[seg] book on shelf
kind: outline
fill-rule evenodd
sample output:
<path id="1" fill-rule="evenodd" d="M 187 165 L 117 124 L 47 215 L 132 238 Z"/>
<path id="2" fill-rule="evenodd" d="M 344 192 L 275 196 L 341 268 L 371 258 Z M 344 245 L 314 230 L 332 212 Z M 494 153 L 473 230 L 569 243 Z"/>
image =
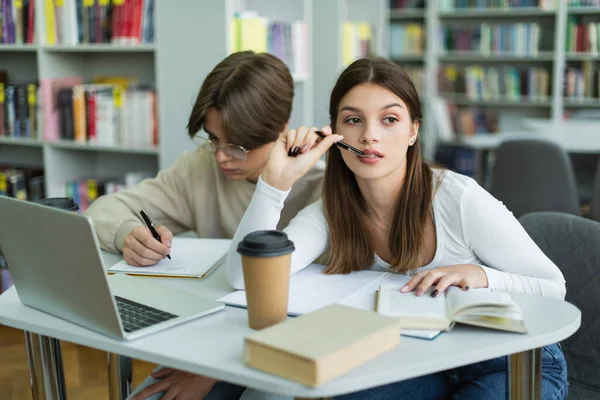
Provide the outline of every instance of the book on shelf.
<path id="1" fill-rule="evenodd" d="M 474 26 L 466 26 L 462 24 L 444 24 L 440 29 L 440 41 L 442 52 L 473 52 L 483 55 L 490 55 L 497 54 L 502 55 L 533 56 L 537 55 L 540 49 L 549 49 L 553 47 L 553 39 L 544 38 L 540 23 L 493 23 L 485 22 Z"/>
<path id="2" fill-rule="evenodd" d="M 390 9 L 394 10 L 395 9 L 423 9 L 425 6 L 425 0 L 390 0 Z"/>
<path id="3" fill-rule="evenodd" d="M 489 9 L 532 8 L 539 8 L 543 10 L 552 10 L 556 8 L 556 0 L 439 0 L 439 6 L 441 11 L 451 11 L 463 9 Z"/>
<path id="4" fill-rule="evenodd" d="M 100 196 L 107 194 L 115 193 L 130 187 L 134 186 L 143 180 L 154 176 L 154 173 L 149 171 L 131 171 L 121 177 L 107 178 L 84 178 L 70 179 L 65 182 L 65 195 L 72 198 L 80 207 L 80 211 L 83 212 Z"/>
<path id="5" fill-rule="evenodd" d="M 0 249 L 0 294 L 8 290 L 13 284 L 12 278 L 7 266 L 5 259 Z"/>
<path id="6" fill-rule="evenodd" d="M 571 7 L 575 7 L 573 8 L 582 7 L 596 7 L 600 6 L 600 0 L 568 0 L 567 6 Z"/>
<path id="7" fill-rule="evenodd" d="M 493 66 L 482 66 L 478 65 L 464 66 L 459 66 L 447 64 L 440 67 L 438 74 L 438 89 L 440 93 L 460 94 L 473 101 L 482 100 L 486 101 L 505 99 L 519 101 L 524 98 L 534 101 L 549 99 L 550 94 L 550 72 L 547 68 L 539 67 L 514 67 L 509 65 Z"/>
<path id="8" fill-rule="evenodd" d="M 599 54 L 600 38 L 600 22 L 593 22 L 583 23 L 580 16 L 568 15 L 567 20 L 566 42 L 565 51 L 568 53 L 585 53 L 595 57 Z"/>
<path id="9" fill-rule="evenodd" d="M 23 200 L 35 201 L 40 200 L 45 197 L 44 188 L 44 172 L 42 168 L 20 167 L 16 167 L 12 165 L 0 165 L 0 196 L 7 196 Z"/>
<path id="10" fill-rule="evenodd" d="M 465 291 L 453 285 L 437 297 L 431 297 L 428 292 L 421 296 L 416 296 L 414 292 L 404 293 L 400 292 L 401 285 L 393 284 L 382 284 L 378 292 L 377 313 L 398 318 L 402 327 L 409 329 L 434 329 L 448 331 L 452 329 L 456 323 L 518 333 L 528 333 L 519 306 L 508 293 L 493 292 L 485 290 L 473 290 Z"/>
<path id="11" fill-rule="evenodd" d="M 420 23 L 390 23 L 390 58 L 399 57 L 406 55 L 415 55 L 420 56 L 424 54 L 425 48 L 425 35 L 426 33 L 424 25 Z"/>
<path id="12" fill-rule="evenodd" d="M 476 150 L 454 146 L 438 146 L 435 155 L 435 161 L 446 168 L 474 179 L 479 180 L 478 177 L 479 170 L 477 162 Z"/>
<path id="13" fill-rule="evenodd" d="M 35 6 L 36 0 L 0 0 L 0 44 L 33 44 L 35 36 Z"/>
<path id="14" fill-rule="evenodd" d="M 425 85 L 424 87 L 425 74 L 425 70 L 422 65 L 416 66 L 406 65 L 402 65 L 402 69 L 408 74 L 412 81 L 420 97 L 424 94 Z"/>
<path id="15" fill-rule="evenodd" d="M 78 0 L 61 0 L 59 1 L 44 1 L 43 14 L 45 27 L 44 36 L 44 43 L 48 45 L 54 45 L 58 44 L 74 46 L 80 44 L 95 44 L 136 45 L 153 42 L 154 34 L 154 0 L 100 0 L 96 1 Z"/>
<path id="16" fill-rule="evenodd" d="M 596 99 L 600 98 L 600 72 L 591 61 L 585 61 L 581 63 L 581 68 L 574 67 L 569 65 L 566 66 L 564 74 L 563 93 L 564 97 L 571 100 Z"/>
<path id="17" fill-rule="evenodd" d="M 252 334 L 245 338 L 244 355 L 245 361 L 248 366 L 309 386 L 317 386 L 327 382 L 381 355 L 397 346 L 400 341 L 398 321 L 375 313 L 335 304 L 328 306 L 294 319 L 290 319 Z"/>
<path id="18" fill-rule="evenodd" d="M 26 138 L 39 139 L 39 88 L 37 82 L 29 81 L 17 81 L 9 82 L 8 71 L 0 70 L 0 137 Z"/>
<path id="19" fill-rule="evenodd" d="M 282 60 L 288 67 L 293 75 L 299 77 L 307 77 L 310 73 L 309 27 L 307 23 L 301 20 L 292 22 L 274 21 L 251 10 L 236 12 L 231 22 L 230 48 L 232 52 L 247 50 L 270 53 Z"/>
<path id="20" fill-rule="evenodd" d="M 77 143 L 110 146 L 138 147 L 143 148 L 158 146 L 158 132 L 156 91 L 152 85 L 140 84 L 136 79 L 123 77 L 98 77 L 91 83 L 84 84 L 82 77 L 66 77 L 68 78 L 41 79 L 42 109 L 44 120 L 43 136 L 45 141 L 71 140 Z"/>
<path id="21" fill-rule="evenodd" d="M 376 46 L 375 39 L 374 27 L 370 22 L 362 21 L 345 21 L 343 24 L 342 39 L 342 56 L 343 64 L 347 65 L 356 59 L 374 55 Z"/>

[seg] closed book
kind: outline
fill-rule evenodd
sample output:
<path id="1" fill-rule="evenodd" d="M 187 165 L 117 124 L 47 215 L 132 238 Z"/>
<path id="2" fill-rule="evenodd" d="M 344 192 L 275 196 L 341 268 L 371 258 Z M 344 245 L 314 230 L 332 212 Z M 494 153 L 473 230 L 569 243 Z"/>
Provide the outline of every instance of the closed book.
<path id="1" fill-rule="evenodd" d="M 397 346 L 400 340 L 400 328 L 396 319 L 370 312 L 338 304 L 334 304 L 296 318 L 288 320 L 257 332 L 245 338 L 245 361 L 248 366 L 310 386 L 316 386 L 327 382 L 375 358 Z"/>

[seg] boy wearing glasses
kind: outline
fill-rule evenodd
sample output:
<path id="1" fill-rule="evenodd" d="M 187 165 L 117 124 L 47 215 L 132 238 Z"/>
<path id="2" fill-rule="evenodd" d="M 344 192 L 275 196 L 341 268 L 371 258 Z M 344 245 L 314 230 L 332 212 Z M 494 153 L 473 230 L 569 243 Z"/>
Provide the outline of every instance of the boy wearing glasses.
<path id="1" fill-rule="evenodd" d="M 183 153 L 171 167 L 127 190 L 99 197 L 84 213 L 92 218 L 102 249 L 113 252 L 121 252 L 129 265 L 144 266 L 153 265 L 169 254 L 173 235 L 193 230 L 201 238 L 232 238 L 251 199 L 273 143 L 286 128 L 291 112 L 294 89 L 293 79 L 286 65 L 276 57 L 266 53 L 240 52 L 229 56 L 219 63 L 204 80 L 188 121 L 188 133 L 198 146 L 197 150 Z M 282 212 L 280 228 L 285 227 L 295 214 L 320 196 L 324 164 L 320 164 L 305 176 L 303 181 L 294 186 Z M 156 241 L 139 216 L 142 209 L 154 220 L 161 242 Z"/>

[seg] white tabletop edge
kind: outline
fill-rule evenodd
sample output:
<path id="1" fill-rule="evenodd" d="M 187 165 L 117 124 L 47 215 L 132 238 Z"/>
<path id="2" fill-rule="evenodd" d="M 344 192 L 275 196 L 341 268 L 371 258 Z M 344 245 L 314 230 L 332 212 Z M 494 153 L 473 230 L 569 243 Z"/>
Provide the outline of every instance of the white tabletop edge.
<path id="1" fill-rule="evenodd" d="M 433 369 L 431 364 L 424 363 L 399 366 L 397 360 L 413 347 L 424 349 L 448 346 L 457 336 L 446 333 L 431 342 L 418 339 L 402 337 L 400 346 L 370 362 L 326 384 L 312 388 L 243 366 L 242 354 L 239 354 L 239 368 L 235 372 L 229 368 L 217 365 L 208 366 L 173 357 L 157 349 L 150 351 L 132 347 L 137 341 L 130 342 L 113 340 L 92 332 L 81 336 L 69 334 L 69 328 L 75 325 L 21 305 L 14 287 L 0 297 L 0 303 L 19 301 L 18 308 L 23 307 L 52 319 L 52 326 L 35 324 L 36 317 L 26 321 L 13 316 L 21 314 L 19 312 L 7 317 L 0 306 L 0 323 L 6 325 L 111 352 L 117 353 L 170 367 L 178 368 L 274 393 L 304 397 L 324 397 L 342 394 L 397 381 L 400 375 L 403 380 L 455 367 L 555 343 L 569 336 L 579 328 L 581 321 L 581 314 L 577 308 L 567 303 L 570 315 L 569 322 L 554 331 L 541 333 L 530 337 L 517 334 L 512 334 L 518 343 L 498 343 L 482 348 L 470 349 L 460 361 L 455 354 L 436 355 Z M 245 310 L 227 307 L 224 313 L 237 319 L 245 318 Z M 395 368 L 378 368 L 373 365 L 382 363 Z M 171 328 L 170 332 L 177 329 L 184 331 L 186 325 L 179 327 Z M 515 295 L 517 300 L 521 298 L 526 299 L 533 296 Z M 454 328 L 467 331 L 472 328 Z M 201 319 L 208 321 L 209 316 Z M 402 346 L 408 342 L 411 346 Z"/>

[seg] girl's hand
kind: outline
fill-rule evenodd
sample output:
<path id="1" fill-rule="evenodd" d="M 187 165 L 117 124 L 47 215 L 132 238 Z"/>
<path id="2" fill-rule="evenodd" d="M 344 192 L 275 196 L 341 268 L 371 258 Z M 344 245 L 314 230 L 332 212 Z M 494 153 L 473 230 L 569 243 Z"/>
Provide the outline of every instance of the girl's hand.
<path id="1" fill-rule="evenodd" d="M 449 286 L 460 286 L 464 290 L 468 290 L 471 288 L 483 288 L 488 287 L 487 276 L 484 271 L 480 266 L 472 264 L 461 264 L 449 266 L 440 267 L 430 270 L 417 273 L 406 285 L 401 288 L 401 292 L 405 293 L 416 289 L 416 295 L 419 296 L 425 293 L 431 287 L 432 289 L 431 296 L 436 297 L 445 291 Z"/>
<path id="2" fill-rule="evenodd" d="M 267 163 L 261 177 L 263 181 L 271 186 L 283 191 L 287 190 L 301 177 L 311 169 L 328 149 L 333 144 L 343 139 L 341 135 L 333 135 L 329 127 L 325 127 L 321 130 L 325 136 L 322 140 L 315 132 L 316 128 L 309 129 L 303 126 L 297 130 L 292 129 L 282 134 L 272 147 Z"/>

